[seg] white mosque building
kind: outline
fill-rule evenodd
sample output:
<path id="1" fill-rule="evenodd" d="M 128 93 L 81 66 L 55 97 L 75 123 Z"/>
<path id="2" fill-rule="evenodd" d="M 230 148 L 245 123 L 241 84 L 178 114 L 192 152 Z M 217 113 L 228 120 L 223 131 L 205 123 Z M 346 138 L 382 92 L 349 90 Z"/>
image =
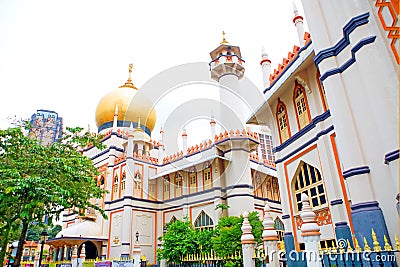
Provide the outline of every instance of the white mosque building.
<path id="1" fill-rule="evenodd" d="M 220 97 L 224 104 L 235 107 L 239 120 L 232 119 L 227 111 L 221 108 L 215 117 L 210 116 L 210 133 L 201 144 L 187 147 L 187 132 L 182 132 L 183 149 L 172 155 L 165 155 L 163 132 L 159 140 L 153 140 L 151 134 L 157 121 L 152 102 L 138 94 L 142 90 L 135 87 L 130 76 L 125 84 L 113 90 L 101 99 L 96 110 L 96 120 L 99 133 L 104 134 L 105 149 L 101 151 L 93 147 L 87 147 L 83 151 L 99 170 L 98 186 L 108 190 L 103 199 L 94 200 L 108 215 L 107 221 L 90 209 L 84 217 L 78 217 L 72 210 L 64 213 L 62 221 L 63 229 L 51 243 L 55 250 L 54 259 L 70 259 L 72 246 L 85 244 L 87 258 L 132 257 L 133 246 L 138 232 L 141 249 L 150 264 L 155 264 L 159 237 L 166 223 L 187 216 L 196 228 L 213 228 L 222 215 L 240 215 L 243 211 L 259 210 L 260 215 L 265 204 L 269 204 L 287 251 L 304 249 L 299 231 L 302 222 L 299 216 L 301 193 L 307 193 L 321 229 L 321 247 L 335 246 L 338 239 L 366 238 L 372 243 L 370 232 L 373 227 L 381 243 L 384 235 L 390 239 L 400 232 L 396 200 L 399 190 L 399 142 L 398 67 L 399 61 L 398 9 L 393 1 L 302 0 L 310 33 L 304 32 L 303 19 L 296 9 L 293 21 L 298 32 L 300 45 L 293 48 L 275 70 L 271 71 L 271 63 L 266 53 L 262 54 L 261 64 L 264 80 L 264 99 L 260 99 L 261 105 L 245 120 L 241 107 L 227 90 L 221 90 Z M 240 95 L 247 88 L 242 88 L 241 80 L 245 70 L 240 48 L 230 44 L 224 38 L 220 45 L 211 52 L 210 75 L 220 86 Z M 216 133 L 216 122 L 221 121 L 227 129 Z M 229 209 L 223 211 L 214 209 L 219 204 L 230 205 Z M 253 133 L 246 124 L 260 125 Z M 264 127 L 269 129 L 266 135 L 259 130 Z M 274 143 L 274 156 L 270 152 Z"/>

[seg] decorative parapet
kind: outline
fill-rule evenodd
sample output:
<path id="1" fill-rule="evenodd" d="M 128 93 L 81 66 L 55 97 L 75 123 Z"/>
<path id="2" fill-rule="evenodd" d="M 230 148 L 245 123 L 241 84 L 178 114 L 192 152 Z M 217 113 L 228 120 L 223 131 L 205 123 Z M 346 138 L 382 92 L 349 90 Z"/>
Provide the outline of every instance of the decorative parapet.
<path id="1" fill-rule="evenodd" d="M 229 132 L 225 131 L 224 132 L 219 134 L 220 135 L 215 135 L 214 140 L 215 143 L 220 142 L 227 139 L 232 138 L 249 138 L 253 139 L 257 141 L 259 140 L 258 134 L 255 132 L 253 132 L 247 131 L 243 129 L 242 131 L 238 130 L 234 131 L 235 130 L 230 130 Z"/>
<path id="2" fill-rule="evenodd" d="M 318 225 L 320 226 L 332 224 L 332 220 L 331 215 L 329 208 L 325 208 L 323 209 L 322 209 L 314 211 L 316 215 L 316 220 Z M 300 216 L 300 215 L 295 216 L 295 217 L 297 229 L 300 230 L 303 223 L 303 221 Z"/>
<path id="3" fill-rule="evenodd" d="M 279 64 L 277 68 L 273 71 L 269 78 L 271 84 L 280 77 L 280 76 L 284 71 L 297 56 L 300 49 L 301 48 L 295 45 L 293 48 L 292 52 L 288 52 L 288 54 L 287 58 L 283 58 L 282 63 Z M 304 47 L 306 47 L 307 46 L 310 41 L 311 43 L 311 38 L 310 33 L 306 32 L 304 34 L 304 42 L 305 40 Z"/>

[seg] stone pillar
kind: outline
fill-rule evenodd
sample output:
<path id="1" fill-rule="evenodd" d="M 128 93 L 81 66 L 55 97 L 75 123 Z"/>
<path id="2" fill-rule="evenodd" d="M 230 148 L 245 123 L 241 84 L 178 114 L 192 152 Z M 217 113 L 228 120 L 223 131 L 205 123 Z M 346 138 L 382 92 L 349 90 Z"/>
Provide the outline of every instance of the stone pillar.
<path id="1" fill-rule="evenodd" d="M 72 267 L 78 267 L 78 248 L 76 244 L 73 248 L 71 260 L 71 263 Z"/>
<path id="2" fill-rule="evenodd" d="M 63 260 L 64 248 L 63 246 L 59 248 L 57 260 L 60 261 L 62 261 Z"/>
<path id="3" fill-rule="evenodd" d="M 241 228 L 242 232 L 241 241 L 242 247 L 243 267 L 254 267 L 255 263 L 253 259 L 255 242 L 254 237 L 252 233 L 252 228 L 248 220 L 248 213 L 246 210 L 243 214 L 244 220 Z"/>
<path id="4" fill-rule="evenodd" d="M 301 197 L 302 203 L 302 210 L 300 216 L 303 221 L 301 228 L 301 235 L 305 244 L 305 249 L 307 264 L 308 267 L 320 267 L 322 266 L 321 262 L 319 258 L 319 244 L 321 232 L 320 234 L 320 228 L 317 223 L 315 219 L 316 215 L 312 210 L 309 203 L 309 197 L 303 193 Z"/>
<path id="5" fill-rule="evenodd" d="M 53 252 L 53 261 L 57 261 L 59 248 L 55 248 Z"/>
<path id="6" fill-rule="evenodd" d="M 141 255 L 141 250 L 140 245 L 137 240 L 134 245 L 133 252 L 133 261 L 134 259 L 133 267 L 140 267 Z"/>
<path id="7" fill-rule="evenodd" d="M 262 235 L 263 245 L 264 243 L 265 256 L 268 257 L 268 262 L 267 266 L 270 267 L 279 267 L 278 247 L 277 244 L 278 239 L 278 235 L 274 227 L 274 221 L 270 213 L 270 207 L 267 202 L 264 209 L 264 214 L 263 225 L 264 227 Z"/>
<path id="8" fill-rule="evenodd" d="M 84 263 L 86 257 L 85 250 L 85 244 L 82 244 L 82 247 L 79 259 L 79 262 L 78 267 L 83 267 L 83 263 Z"/>
<path id="9" fill-rule="evenodd" d="M 66 246 L 65 260 L 70 260 L 70 249 L 71 247 L 70 246 Z"/>

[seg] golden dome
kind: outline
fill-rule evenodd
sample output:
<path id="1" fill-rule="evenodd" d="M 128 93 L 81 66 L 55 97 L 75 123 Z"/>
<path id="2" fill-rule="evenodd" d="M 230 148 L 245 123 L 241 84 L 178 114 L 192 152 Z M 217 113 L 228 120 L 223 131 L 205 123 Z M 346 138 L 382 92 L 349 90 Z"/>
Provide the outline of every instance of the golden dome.
<path id="1" fill-rule="evenodd" d="M 134 86 L 131 80 L 132 64 L 130 64 L 129 71 L 129 77 L 126 83 L 118 88 L 115 89 L 103 96 L 96 108 L 96 124 L 100 131 L 106 128 L 111 128 L 113 123 L 116 106 L 118 106 L 118 121 L 125 121 L 124 126 L 129 127 L 130 122 L 136 122 L 140 119 L 142 125 L 144 125 L 151 132 L 154 128 L 156 121 L 156 113 L 151 102 L 142 94 L 138 93 L 138 89 Z M 118 124 L 119 128 L 120 124 Z"/>

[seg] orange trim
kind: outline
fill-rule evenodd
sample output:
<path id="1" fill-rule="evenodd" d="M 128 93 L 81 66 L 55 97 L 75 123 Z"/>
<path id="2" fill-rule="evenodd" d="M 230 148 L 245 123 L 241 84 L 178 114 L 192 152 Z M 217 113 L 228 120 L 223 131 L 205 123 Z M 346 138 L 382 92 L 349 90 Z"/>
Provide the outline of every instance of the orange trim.
<path id="1" fill-rule="evenodd" d="M 303 17 L 300 15 L 296 16 L 293 18 L 293 23 L 297 22 L 295 21 L 299 19 L 302 20 L 303 20 Z"/>
<path id="2" fill-rule="evenodd" d="M 215 202 L 211 201 L 210 202 L 202 203 L 194 205 L 189 207 L 189 217 L 191 224 L 192 222 L 193 215 L 192 213 L 192 209 L 198 207 L 212 204 Z"/>
<path id="3" fill-rule="evenodd" d="M 283 106 L 285 114 L 285 117 L 288 129 L 288 140 L 291 136 L 290 125 L 288 118 L 288 115 L 286 107 L 284 103 L 278 98 L 278 103 L 276 109 L 276 120 L 278 128 L 279 134 L 279 136 L 281 144 L 283 143 L 282 139 L 282 135 L 281 130 L 279 124 L 278 109 L 279 111 L 280 106 Z"/>
<path id="4" fill-rule="evenodd" d="M 193 166 L 189 169 L 188 176 L 188 184 L 189 192 L 188 192 L 189 194 L 194 193 L 198 191 L 198 183 L 197 174 L 197 170 L 195 166 Z M 190 175 L 192 174 L 191 171 L 194 170 L 195 177 L 196 181 L 196 185 L 194 189 L 194 192 L 191 191 L 191 187 L 192 189 L 190 182 Z"/>
<path id="5" fill-rule="evenodd" d="M 202 176 L 203 184 L 203 190 L 205 190 L 205 168 L 206 164 L 209 164 L 210 180 L 209 185 L 210 183 L 210 188 L 213 188 L 212 171 L 212 163 L 209 161 L 208 161 L 203 164 Z"/>
<path id="6" fill-rule="evenodd" d="M 112 222 L 113 214 L 121 212 L 123 212 L 123 209 L 119 210 L 118 210 L 110 212 L 110 222 L 109 227 L 108 231 L 109 229 L 108 239 L 107 254 L 107 258 L 111 257 L 110 256 L 110 248 L 111 236 Z"/>
<path id="7" fill-rule="evenodd" d="M 155 179 L 154 182 L 155 189 L 154 196 L 150 197 L 149 193 L 148 195 L 148 199 L 157 200 L 158 194 L 157 190 L 158 188 L 158 179 Z M 155 174 L 157 174 L 157 168 L 152 166 L 148 166 L 148 183 L 150 180 L 149 181 L 150 177 L 150 169 L 154 169 L 155 170 Z M 149 183 L 148 185 L 148 190 L 149 188 Z M 150 191 L 149 189 L 148 191 Z"/>
<path id="8" fill-rule="evenodd" d="M 308 123 L 307 126 L 310 123 L 311 119 L 310 111 L 306 94 L 305 89 L 302 85 L 299 84 L 297 80 L 296 79 L 295 84 L 293 94 L 294 110 L 295 108 L 296 119 L 298 126 L 298 130 L 300 130 L 302 129 L 300 124 L 298 110 L 297 111 L 296 98 L 296 91 L 299 87 L 301 89 L 302 93 L 302 95 L 304 98 L 306 106 L 308 119 Z M 306 125 L 303 127 L 304 128 Z"/>
<path id="9" fill-rule="evenodd" d="M 351 210 L 347 194 L 343 176 L 340 165 L 341 166 L 337 149 L 335 139 L 336 134 L 334 133 L 330 135 L 330 139 L 332 144 L 333 154 L 334 152 L 335 161 L 338 173 L 342 191 L 343 195 L 343 199 L 345 204 L 348 216 L 349 224 L 352 234 L 354 234 L 354 230 L 353 225 L 351 214 Z"/>
<path id="10" fill-rule="evenodd" d="M 317 143 L 308 148 L 284 162 L 284 171 L 286 180 L 286 184 L 289 202 L 291 221 L 293 231 L 295 246 L 296 250 L 299 251 L 299 245 L 297 239 L 297 230 L 294 219 L 293 204 L 291 191 L 291 187 L 289 181 L 287 166 L 289 164 L 295 160 L 306 154 L 317 147 Z"/>
<path id="11" fill-rule="evenodd" d="M 119 183 L 119 198 L 122 198 L 123 197 L 122 192 L 122 179 L 124 171 L 126 176 L 126 173 L 125 170 L 123 167 L 126 166 L 126 163 L 120 165 L 120 173 L 119 178 L 120 176 Z M 125 178 L 125 187 L 126 189 L 126 177 Z M 125 191 L 125 189 L 123 190 Z"/>
<path id="12" fill-rule="evenodd" d="M 183 195 L 183 178 L 182 174 L 178 171 L 176 173 L 175 171 L 174 180 L 174 198 L 179 197 Z M 180 190 L 180 194 L 181 195 L 177 196 L 177 180 L 179 179 L 179 175 L 177 179 L 176 175 L 177 176 L 178 173 L 180 176 L 181 182 L 181 186 L 179 190 Z"/>
<path id="13" fill-rule="evenodd" d="M 135 166 L 140 166 L 142 169 L 140 173 L 141 175 L 141 179 L 140 194 L 140 198 L 143 199 L 143 182 L 144 176 L 143 178 L 144 174 L 144 164 L 140 164 L 135 162 Z"/>
<path id="14" fill-rule="evenodd" d="M 119 165 L 118 167 L 114 167 L 113 169 L 112 184 L 112 192 L 111 199 L 114 200 L 116 199 L 116 196 L 115 195 L 119 196 L 119 190 L 120 178 L 117 173 L 118 169 L 119 169 Z M 118 192 L 114 192 L 114 188 L 115 186 L 114 181 L 115 175 L 117 175 L 118 179 L 118 183 L 117 188 L 118 186 Z"/>
<path id="15" fill-rule="evenodd" d="M 271 63 L 271 60 L 269 59 L 263 59 L 262 61 L 261 59 L 260 65 L 263 65 L 264 61 L 265 62 Z"/>

